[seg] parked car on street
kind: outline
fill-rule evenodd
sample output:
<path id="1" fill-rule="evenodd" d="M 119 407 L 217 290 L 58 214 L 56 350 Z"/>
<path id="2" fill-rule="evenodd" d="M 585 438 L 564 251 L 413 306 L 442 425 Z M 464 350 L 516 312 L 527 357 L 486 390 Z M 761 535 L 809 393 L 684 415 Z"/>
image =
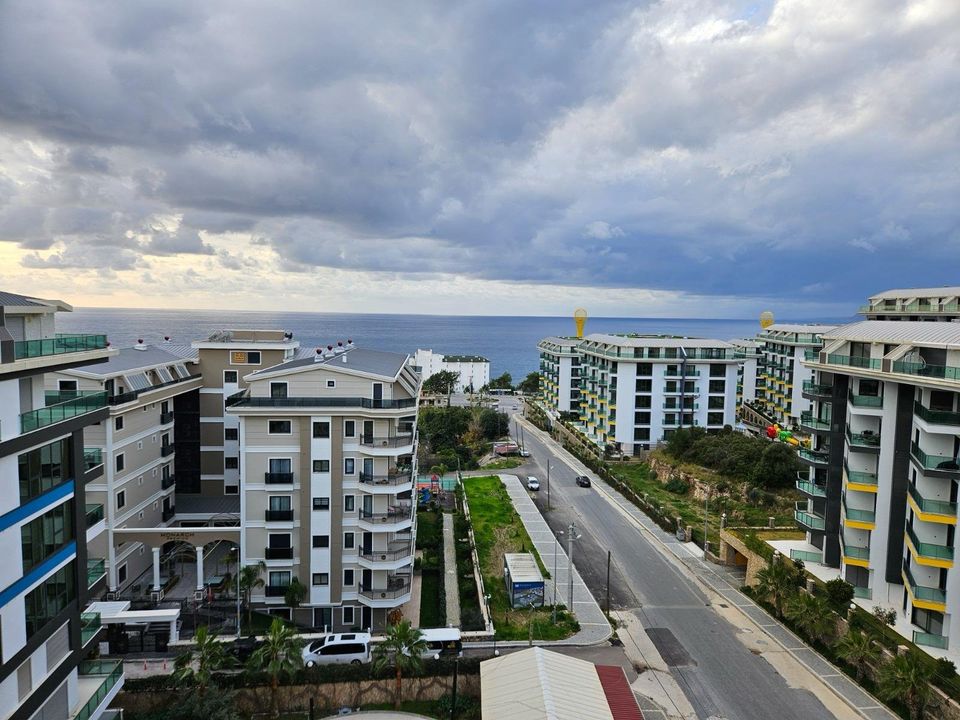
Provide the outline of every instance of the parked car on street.
<path id="1" fill-rule="evenodd" d="M 578 486 L 583 487 L 591 487 L 591 481 L 589 477 L 581 475 L 576 477 L 575 481 Z"/>
<path id="2" fill-rule="evenodd" d="M 540 483 L 538 479 L 534 476 L 528 476 L 527 482 L 527 486 L 528 490 L 533 491 L 539 491 L 540 487 Z"/>
<path id="3" fill-rule="evenodd" d="M 330 634 L 312 642 L 305 646 L 302 651 L 302 657 L 305 667 L 327 664 L 359 664 L 369 662 L 371 658 L 371 635 L 367 633 L 348 633 L 344 634 Z"/>
<path id="4" fill-rule="evenodd" d="M 524 458 L 528 458 L 531 457 L 531 453 L 524 449 L 519 450 L 519 455 Z"/>

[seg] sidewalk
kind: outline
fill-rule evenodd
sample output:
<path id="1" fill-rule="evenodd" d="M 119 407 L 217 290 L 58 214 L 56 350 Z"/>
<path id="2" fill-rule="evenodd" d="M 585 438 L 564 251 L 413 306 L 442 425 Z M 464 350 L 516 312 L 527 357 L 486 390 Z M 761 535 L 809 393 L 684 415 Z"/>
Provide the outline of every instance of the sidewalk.
<path id="1" fill-rule="evenodd" d="M 443 546 L 444 568 L 444 581 L 446 622 L 449 627 L 460 627 L 460 610 L 455 541 L 453 519 L 453 513 L 443 513 Z"/>
<path id="2" fill-rule="evenodd" d="M 550 436 L 523 419 L 518 418 L 527 431 L 534 433 L 573 469 L 590 477 L 597 491 L 603 493 L 611 503 L 636 523 L 678 563 L 682 565 L 689 575 L 706 591 L 719 596 L 759 628 L 763 634 L 828 687 L 841 700 L 862 717 L 872 720 L 890 720 L 897 717 L 875 699 L 739 590 L 740 582 L 737 576 L 702 559 L 699 548 L 695 554 L 674 536 L 664 531 L 631 502 L 597 476 L 564 448 L 556 443 Z"/>

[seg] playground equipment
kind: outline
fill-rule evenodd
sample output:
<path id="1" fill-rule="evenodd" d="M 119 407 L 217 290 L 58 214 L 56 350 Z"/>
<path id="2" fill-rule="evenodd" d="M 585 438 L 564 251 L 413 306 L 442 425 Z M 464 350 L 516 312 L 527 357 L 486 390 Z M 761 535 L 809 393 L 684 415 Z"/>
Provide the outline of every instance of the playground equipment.
<path id="1" fill-rule="evenodd" d="M 774 440 L 778 440 L 794 446 L 804 446 L 808 444 L 808 441 L 803 441 L 794 436 L 790 430 L 783 429 L 777 424 L 767 426 L 766 431 L 767 437 Z"/>

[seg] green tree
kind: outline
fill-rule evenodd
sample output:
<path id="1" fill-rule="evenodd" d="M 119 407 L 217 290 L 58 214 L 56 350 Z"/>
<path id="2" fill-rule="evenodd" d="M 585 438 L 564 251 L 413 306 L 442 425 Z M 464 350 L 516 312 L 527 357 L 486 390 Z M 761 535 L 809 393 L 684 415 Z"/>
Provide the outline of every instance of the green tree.
<path id="1" fill-rule="evenodd" d="M 500 389 L 509 390 L 513 388 L 513 382 L 511 374 L 505 371 L 502 375 L 491 380 L 489 384 L 489 389 Z"/>
<path id="2" fill-rule="evenodd" d="M 880 652 L 873 639 L 870 635 L 856 630 L 851 630 L 838 641 L 835 648 L 838 655 L 854 668 L 857 684 L 861 683 L 864 675 L 866 665 L 875 663 L 879 660 Z"/>
<path id="3" fill-rule="evenodd" d="M 143 720 L 240 720 L 240 716 L 234 705 L 234 693 L 217 687 L 213 686 L 203 693 L 195 690 L 177 693 L 173 703 L 154 712 L 136 715 Z"/>
<path id="4" fill-rule="evenodd" d="M 479 419 L 480 432 L 483 438 L 490 441 L 500 438 L 508 434 L 510 427 L 509 418 L 505 413 L 486 408 L 480 412 Z"/>
<path id="5" fill-rule="evenodd" d="M 294 609 L 298 608 L 307 595 L 307 588 L 297 577 L 293 577 L 287 586 L 284 592 L 284 599 L 286 604 L 290 607 Z"/>
<path id="6" fill-rule="evenodd" d="M 422 654 L 428 650 L 420 630 L 412 627 L 410 621 L 404 620 L 398 624 L 387 627 L 384 641 L 374 648 L 373 668 L 376 673 L 388 667 L 394 667 L 396 680 L 394 706 L 396 710 L 400 710 L 402 698 L 402 677 L 404 673 L 421 671 L 423 665 Z"/>
<path id="7" fill-rule="evenodd" d="M 827 601 L 833 610 L 839 614 L 845 613 L 851 602 L 854 596 L 854 586 L 839 577 L 837 577 L 825 583 L 826 595 Z"/>
<path id="8" fill-rule="evenodd" d="M 535 394 L 539 392 L 540 382 L 540 374 L 537 372 L 531 372 L 518 384 L 517 389 L 526 394 Z"/>
<path id="9" fill-rule="evenodd" d="M 923 711 L 932 694 L 930 683 L 933 677 L 933 666 L 923 655 L 921 651 L 913 649 L 906 653 L 895 657 L 882 665 L 877 674 L 878 694 L 881 699 L 889 700 L 902 699 L 908 709 L 911 720 L 919 720 L 923 715 Z"/>
<path id="10" fill-rule="evenodd" d="M 470 412 L 468 408 L 462 407 L 426 407 L 421 410 L 418 419 L 417 428 L 420 439 L 426 444 L 431 453 L 438 454 L 445 449 L 456 449 L 461 436 L 468 430 L 470 418 Z"/>
<path id="11" fill-rule="evenodd" d="M 186 651 L 178 656 L 175 662 L 175 669 L 174 676 L 178 682 L 195 684 L 199 693 L 203 694 L 210 682 L 214 673 L 233 664 L 232 658 L 226 653 L 224 644 L 217 640 L 216 633 L 210 632 L 208 626 L 199 626 L 196 631 L 194 639 L 195 648 Z"/>
<path id="12" fill-rule="evenodd" d="M 254 565 L 248 565 L 241 568 L 239 578 L 240 591 L 242 596 L 247 615 L 247 626 L 250 627 L 251 623 L 251 596 L 253 589 L 266 586 L 262 575 L 267 569 L 266 562 L 262 560 Z"/>
<path id="13" fill-rule="evenodd" d="M 755 465 L 750 479 L 757 484 L 767 488 L 776 487 L 788 487 L 794 484 L 797 472 L 801 467 L 796 453 L 792 447 L 784 443 L 767 443 L 758 463 Z"/>
<path id="14" fill-rule="evenodd" d="M 254 670 L 265 671 L 270 675 L 273 712 L 275 717 L 279 717 L 279 706 L 278 691 L 281 675 L 290 674 L 302 667 L 301 646 L 301 641 L 292 628 L 287 626 L 278 618 L 274 618 L 261 646 L 254 652 L 250 659 L 250 668 Z"/>
<path id="15" fill-rule="evenodd" d="M 798 580 L 796 571 L 792 564 L 776 557 L 769 565 L 758 572 L 756 577 L 757 583 L 756 588 L 758 593 L 763 596 L 769 598 L 773 601 L 777 617 L 783 619 L 784 603 L 796 593 Z"/>
<path id="16" fill-rule="evenodd" d="M 825 638 L 832 633 L 835 627 L 835 614 L 830 607 L 826 599 L 803 592 L 798 592 L 787 600 L 785 606 L 785 614 L 808 639 L 814 642 L 824 642 Z"/>
<path id="17" fill-rule="evenodd" d="M 433 374 L 422 383 L 422 392 L 429 394 L 443 394 L 448 395 L 453 392 L 456 385 L 460 378 L 460 373 L 453 371 L 448 371 L 444 370 Z"/>

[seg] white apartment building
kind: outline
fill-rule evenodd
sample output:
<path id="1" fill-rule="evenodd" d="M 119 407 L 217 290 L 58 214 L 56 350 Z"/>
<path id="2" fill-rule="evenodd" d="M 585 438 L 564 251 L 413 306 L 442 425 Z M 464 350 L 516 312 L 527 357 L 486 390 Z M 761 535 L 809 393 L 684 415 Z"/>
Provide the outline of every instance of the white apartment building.
<path id="1" fill-rule="evenodd" d="M 415 534 L 416 418 L 420 379 L 406 355 L 358 348 L 350 344 L 316 351 L 314 357 L 297 358 L 245 375 L 246 392 L 228 399 L 227 414 L 239 420 L 242 524 L 241 552 L 243 565 L 266 562 L 266 587 L 254 591 L 253 600 L 272 612 L 292 615 L 284 596 L 293 578 L 307 586 L 307 597 L 293 615 L 302 624 L 337 630 L 384 627 L 388 612 L 410 600 Z"/>
<path id="2" fill-rule="evenodd" d="M 108 418 L 105 393 L 67 399 L 45 395 L 43 373 L 102 363 L 117 352 L 109 349 L 105 335 L 60 335 L 55 333 L 55 313 L 72 310 L 67 304 L 0 292 L 0 553 L 5 558 L 0 568 L 0 718 L 62 720 L 81 716 L 86 720 L 98 720 L 123 684 L 123 662 L 92 660 L 91 655 L 103 633 L 100 614 L 81 610 L 87 607 L 91 587 L 103 577 L 102 566 L 90 567 L 86 546 L 104 532 L 103 506 L 89 502 L 84 489 L 102 476 L 103 466 L 85 458 L 84 445 L 91 426 Z"/>
<path id="3" fill-rule="evenodd" d="M 738 409 L 743 403 L 753 404 L 757 398 L 757 385 L 758 363 L 762 357 L 761 343 L 754 339 L 733 339 L 729 341 L 734 347 L 736 356 L 740 359 L 737 376 L 737 389 L 736 402 Z"/>
<path id="4" fill-rule="evenodd" d="M 467 355 L 446 355 L 435 353 L 429 349 L 417 349 L 413 364 L 420 368 L 419 373 L 424 381 L 438 372 L 445 371 L 456 372 L 459 378 L 454 388 L 454 392 L 461 393 L 471 388 L 476 391 L 490 383 L 490 363 L 488 359 L 481 356 Z"/>
<path id="5" fill-rule="evenodd" d="M 778 324 L 767 327 L 757 337 L 763 355 L 758 361 L 757 381 L 756 385 L 757 405 L 774 420 L 785 427 L 798 425 L 802 414 L 810 409 L 810 400 L 803 395 L 803 384 L 811 382 L 811 371 L 803 365 L 803 359 L 813 356 L 822 345 L 822 335 L 836 328 L 832 325 L 802 324 Z"/>
<path id="6" fill-rule="evenodd" d="M 811 471 L 797 485 L 809 498 L 797 511 L 797 521 L 807 532 L 808 547 L 793 553 L 838 569 L 841 576 L 856 587 L 858 602 L 869 608 L 876 604 L 898 610 L 897 630 L 934 654 L 960 659 L 960 571 L 954 569 L 960 465 L 960 324 L 916 321 L 873 321 L 854 323 L 823 334 L 824 348 L 805 364 L 817 374 L 809 389 L 814 408 L 800 423 L 813 434 L 814 446 L 799 453 Z"/>
<path id="7" fill-rule="evenodd" d="M 896 289 L 881 292 L 869 298 L 869 304 L 860 308 L 858 312 L 867 319 L 877 320 L 928 321 L 937 321 L 942 322 L 960 319 L 960 287 Z"/>
<path id="8" fill-rule="evenodd" d="M 548 412 L 555 417 L 560 413 L 575 413 L 579 415 L 581 395 L 580 383 L 581 357 L 578 347 L 582 339 L 574 337 L 548 337 L 538 343 L 540 361 L 541 397 Z"/>
<path id="9" fill-rule="evenodd" d="M 736 390 L 739 359 L 734 345 L 720 340 L 666 336 L 590 334 L 577 346 L 581 357 L 581 378 L 580 423 L 583 433 L 600 447 L 616 446 L 620 452 L 629 455 L 651 447 L 679 428 L 697 426 L 710 430 L 719 430 L 736 422 Z"/>

